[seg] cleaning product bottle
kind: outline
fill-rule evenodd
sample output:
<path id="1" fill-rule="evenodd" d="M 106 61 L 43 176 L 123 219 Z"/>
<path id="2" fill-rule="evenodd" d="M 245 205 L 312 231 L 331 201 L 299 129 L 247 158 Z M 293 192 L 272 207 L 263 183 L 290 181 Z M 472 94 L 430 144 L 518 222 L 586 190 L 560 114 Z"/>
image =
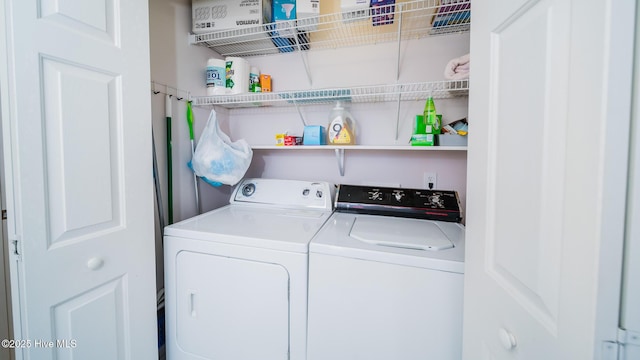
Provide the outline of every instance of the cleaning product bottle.
<path id="1" fill-rule="evenodd" d="M 430 93 L 426 101 L 424 110 L 423 115 L 423 119 L 426 126 L 424 131 L 428 134 L 440 134 L 440 126 L 436 111 L 435 103 L 431 94 Z"/>
<path id="2" fill-rule="evenodd" d="M 329 117 L 329 122 L 327 134 L 327 144 L 332 145 L 352 145 L 356 143 L 355 139 L 356 133 L 356 125 L 350 113 L 343 107 L 341 102 L 339 100 L 336 105 L 332 110 Z"/>
<path id="3" fill-rule="evenodd" d="M 260 92 L 262 91 L 260 85 L 260 72 L 258 68 L 254 66 L 252 66 L 250 71 L 249 78 L 249 92 Z"/>
<path id="4" fill-rule="evenodd" d="M 425 136 L 420 136 L 416 142 L 412 142 L 412 145 L 431 146 L 436 145 L 436 136 L 440 133 L 440 129 L 439 122 L 436 112 L 435 104 L 433 98 L 430 93 L 426 101 L 423 113 L 422 119 L 424 123 L 424 130 Z"/>

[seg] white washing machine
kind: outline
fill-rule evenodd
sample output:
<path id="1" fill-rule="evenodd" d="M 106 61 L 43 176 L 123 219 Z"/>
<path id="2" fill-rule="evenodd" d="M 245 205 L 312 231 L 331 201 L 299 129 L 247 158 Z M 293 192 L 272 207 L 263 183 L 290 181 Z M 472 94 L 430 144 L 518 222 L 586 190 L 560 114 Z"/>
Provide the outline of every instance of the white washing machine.
<path id="1" fill-rule="evenodd" d="M 308 243 L 330 216 L 332 209 L 332 187 L 329 183 L 268 179 L 245 179 L 234 189 L 229 205 L 166 227 L 164 240 L 167 359 L 266 360 L 306 359 Z"/>
<path id="2" fill-rule="evenodd" d="M 457 193 L 450 191 L 433 191 L 340 185 L 336 198 L 335 211 L 310 244 L 309 257 L 308 360 L 387 360 L 391 359 L 414 360 L 420 359 L 449 360 L 461 359 L 462 345 L 463 280 L 464 268 L 464 226 L 458 223 L 461 219 Z"/>

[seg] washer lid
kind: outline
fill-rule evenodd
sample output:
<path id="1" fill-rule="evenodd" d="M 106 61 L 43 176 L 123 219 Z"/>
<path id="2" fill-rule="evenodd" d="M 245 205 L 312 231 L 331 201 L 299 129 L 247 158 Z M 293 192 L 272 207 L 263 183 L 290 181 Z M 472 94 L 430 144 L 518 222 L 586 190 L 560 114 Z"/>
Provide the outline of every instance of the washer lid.
<path id="1" fill-rule="evenodd" d="M 458 223 L 384 216 L 334 212 L 322 228 L 309 243 L 309 254 L 319 254 L 408 266 L 459 273 L 464 273 L 465 229 L 463 225 Z M 405 240 L 402 246 L 389 246 L 388 242 L 393 242 L 395 238 L 403 238 L 404 234 L 415 229 L 428 234 L 431 230 L 430 237 L 441 232 L 443 238 L 454 246 L 439 251 L 425 250 L 410 243 L 408 247 Z M 378 241 L 383 240 L 384 244 L 374 243 L 370 241 L 364 241 L 353 236 L 354 230 L 356 235 L 367 240 L 374 238 Z M 432 247 L 448 243 L 438 241 L 431 242 Z M 414 223 L 431 223 L 425 227 L 413 225 Z M 365 236 L 358 228 L 365 228 Z M 375 232 L 380 231 L 379 239 Z"/>
<path id="2" fill-rule="evenodd" d="M 436 223 L 413 219 L 404 219 L 405 221 L 399 222 L 395 219 L 387 217 L 381 217 L 377 218 L 369 217 L 357 217 L 350 232 L 351 237 L 364 242 L 376 245 L 393 247 L 398 248 L 434 251 L 449 249 L 454 247 L 453 243 L 440 228 Z"/>

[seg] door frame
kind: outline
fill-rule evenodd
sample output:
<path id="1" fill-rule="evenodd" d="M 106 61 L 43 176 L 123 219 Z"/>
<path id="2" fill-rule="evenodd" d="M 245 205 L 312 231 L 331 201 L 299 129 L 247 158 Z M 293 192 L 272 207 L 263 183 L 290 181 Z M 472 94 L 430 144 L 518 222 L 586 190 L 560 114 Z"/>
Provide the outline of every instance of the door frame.
<path id="1" fill-rule="evenodd" d="M 634 62 L 637 6 L 635 1 L 608 1 L 608 33 L 605 39 L 607 52 L 605 59 L 608 63 L 605 74 L 600 74 L 606 78 L 605 98 L 603 107 L 605 119 L 601 129 L 605 135 L 602 157 L 604 166 L 599 170 L 601 175 L 601 191 L 602 201 L 600 241 L 598 255 L 600 266 L 598 274 L 598 291 L 596 295 L 596 315 L 594 351 L 596 360 L 607 356 L 604 344 L 610 342 L 617 342 L 621 306 L 625 232 L 629 175 L 629 160 L 631 148 L 630 137 L 632 110 Z"/>
<path id="2" fill-rule="evenodd" d="M 10 272 L 9 265 L 9 257 L 10 245 L 7 239 L 7 228 L 5 219 L 1 219 L 0 234 L 0 324 L 4 324 L 0 330 L 0 339 L 10 339 L 14 338 L 12 329 L 11 294 L 11 285 L 9 276 Z M 5 200 L 4 174 L 3 165 L 3 150 L 0 145 L 0 208 L 6 217 Z M 9 355 L 8 359 L 14 359 L 14 353 L 9 349 L 0 349 L 0 351 L 4 351 Z M 0 122 L 2 121 L 1 100 L 0 101 Z M 0 127 L 0 137 L 2 134 L 2 130 Z M 2 98 L 2 94 L 0 90 L 0 98 Z M 0 359 L 5 359 L 0 356 Z"/>
<path id="3" fill-rule="evenodd" d="M 9 96 L 11 84 L 0 82 L 0 136 L 3 136 L 0 140 L 0 204 L 2 209 L 7 209 L 7 219 L 2 221 L 2 233 L 0 237 L 5 251 L 4 256 L 0 262 L 5 272 L 0 285 L 6 289 L 7 319 L 9 331 L 9 335 L 15 338 L 15 334 L 21 333 L 21 324 L 18 310 L 20 305 L 18 291 L 11 288 L 11 283 L 17 283 L 18 277 L 15 257 L 11 256 L 11 246 L 9 232 L 10 228 L 15 228 L 15 224 L 11 225 L 11 222 L 16 220 L 11 216 L 8 205 L 14 201 L 13 190 L 13 164 L 5 162 L 4 156 L 12 154 L 13 143 L 13 128 L 10 120 L 11 114 L 15 109 Z M 0 4 L 0 18 L 5 26 L 0 26 L 0 54 L 6 54 L 0 57 L 0 75 L 8 76 L 7 72 L 13 65 L 6 55 L 9 49 L 13 44 L 8 43 L 7 25 L 13 20 L 7 17 L 9 3 L 3 0 Z M 10 359 L 15 359 L 16 353 L 11 350 Z"/>

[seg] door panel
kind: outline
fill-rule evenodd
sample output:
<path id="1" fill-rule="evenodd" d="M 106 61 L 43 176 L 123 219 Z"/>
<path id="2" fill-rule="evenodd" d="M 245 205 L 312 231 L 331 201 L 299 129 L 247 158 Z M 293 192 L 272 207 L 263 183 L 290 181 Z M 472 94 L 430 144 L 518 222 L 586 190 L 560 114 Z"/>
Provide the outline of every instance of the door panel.
<path id="1" fill-rule="evenodd" d="M 563 209 L 556 205 L 564 192 L 565 145 L 566 111 L 563 106 L 567 101 L 567 76 L 561 76 L 569 71 L 568 50 L 562 45 L 568 42 L 568 5 L 538 2 L 515 13 L 493 31 L 491 37 L 490 69 L 492 89 L 490 111 L 488 118 L 489 138 L 488 171 L 490 191 L 486 206 L 486 233 L 488 256 L 488 274 L 552 333 L 556 331 L 562 235 Z"/>
<path id="2" fill-rule="evenodd" d="M 122 92 L 117 76 L 97 71 L 78 64 L 61 63 L 52 59 L 42 58 L 42 66 L 45 112 L 45 145 L 47 175 L 46 182 L 50 231 L 49 237 L 52 244 L 81 237 L 90 237 L 94 232 L 121 227 L 121 191 L 119 186 L 122 182 L 120 155 L 122 151 L 122 114 L 117 111 Z"/>
<path id="3" fill-rule="evenodd" d="M 601 294 L 603 274 L 615 274 L 615 269 L 603 267 L 616 264 L 619 259 L 600 257 L 621 239 L 610 238 L 611 224 L 605 224 L 605 213 L 614 214 L 624 208 L 624 198 L 612 195 L 621 187 L 604 185 L 610 177 L 622 179 L 625 173 L 604 171 L 607 160 L 618 161 L 616 151 L 608 152 L 605 134 L 613 130 L 607 126 L 611 119 L 607 89 L 616 88 L 619 96 L 629 96 L 628 90 L 608 76 L 616 54 L 610 52 L 609 35 L 622 45 L 631 38 L 610 34 L 610 21 L 627 20 L 626 14 L 613 14 L 609 3 L 600 1 L 542 0 L 519 1 L 495 0 L 491 6 L 480 4 L 474 7 L 471 33 L 470 124 L 468 156 L 465 291 L 463 359 L 592 359 L 598 352 L 597 327 L 604 319 L 597 311 L 606 302 L 616 299 L 617 294 Z"/>
<path id="4" fill-rule="evenodd" d="M 115 0 L 89 1 L 77 0 L 44 0 L 39 2 L 40 10 L 40 17 L 49 21 L 54 22 L 90 36 L 98 40 L 110 42 L 114 44 L 118 44 L 120 39 L 117 35 L 116 29 L 120 26 L 119 20 L 115 6 L 118 2 Z"/>
<path id="5" fill-rule="evenodd" d="M 155 359 L 157 355 L 153 205 L 147 1 L 16 0 L 3 2 L 2 61 L 0 81 L 2 91 L 3 135 L 7 173 L 10 178 L 9 235 L 18 244 L 11 258 L 15 338 L 46 341 L 54 345 L 17 349 L 17 358 Z"/>
<path id="6" fill-rule="evenodd" d="M 93 358 L 95 349 L 101 349 L 103 358 L 118 359 L 126 358 L 122 345 L 128 340 L 127 329 L 122 319 L 129 316 L 126 311 L 124 292 L 127 287 L 127 278 L 119 278 L 108 282 L 75 297 L 68 299 L 62 303 L 55 305 L 52 310 L 55 327 L 54 331 L 56 355 L 56 359 L 78 359 Z M 101 333 L 99 337 L 94 336 L 93 330 L 96 323 L 100 324 Z"/>

